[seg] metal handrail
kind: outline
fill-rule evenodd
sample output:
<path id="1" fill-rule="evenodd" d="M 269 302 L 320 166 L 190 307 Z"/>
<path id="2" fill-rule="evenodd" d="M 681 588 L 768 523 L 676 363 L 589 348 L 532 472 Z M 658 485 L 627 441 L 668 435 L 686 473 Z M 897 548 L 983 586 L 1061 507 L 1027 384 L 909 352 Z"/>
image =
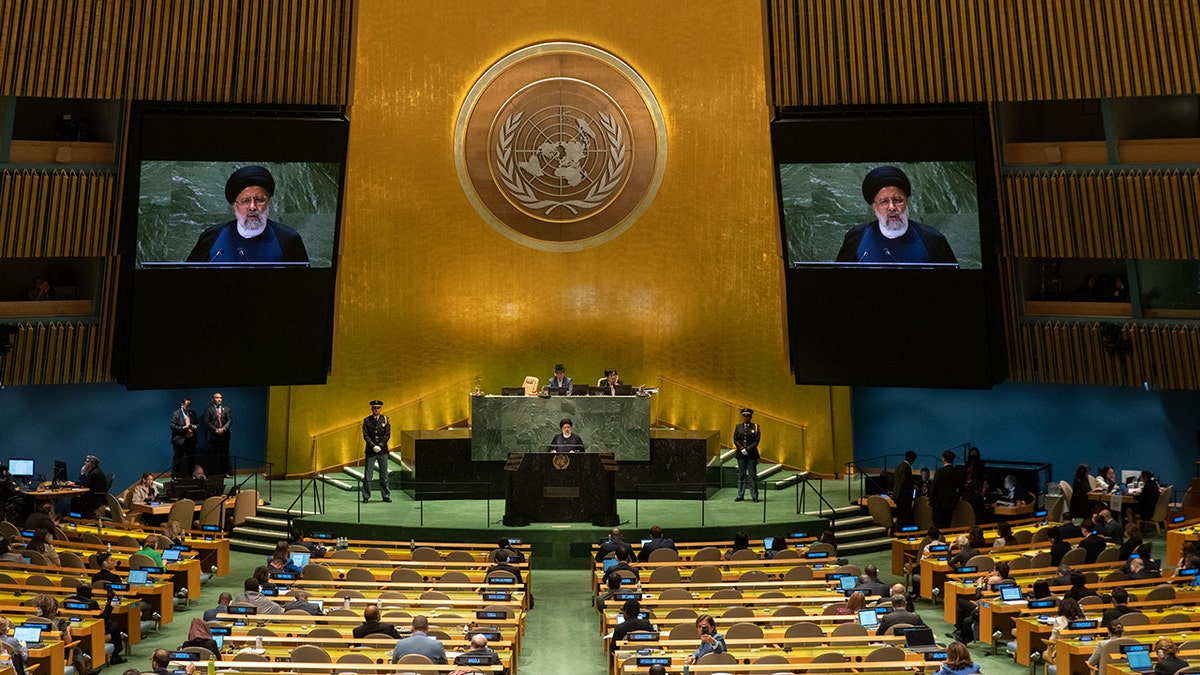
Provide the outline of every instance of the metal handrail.
<path id="1" fill-rule="evenodd" d="M 796 508 L 796 514 L 802 513 L 806 496 L 810 481 L 807 475 L 800 475 L 800 481 L 797 485 Z M 829 508 L 830 512 L 829 519 L 831 528 L 835 526 L 837 515 L 835 508 L 823 495 L 823 479 L 818 479 L 818 487 L 815 488 L 817 497 L 823 505 Z M 817 516 L 824 516 L 822 508 L 819 506 L 817 512 Z"/>
<path id="2" fill-rule="evenodd" d="M 270 461 L 256 458 L 250 458 L 234 455 L 229 455 L 230 465 L 236 490 L 241 490 L 252 478 L 254 482 L 254 489 L 259 492 L 258 477 L 260 473 L 266 475 L 273 475 L 274 471 L 274 463 Z M 264 470 L 254 471 L 245 478 L 238 482 L 238 459 L 243 459 L 247 460 L 247 468 L 257 467 Z M 269 503 L 273 498 L 273 490 L 272 481 L 267 480 L 268 492 L 266 501 Z"/>
<path id="3" fill-rule="evenodd" d="M 306 479 L 302 479 L 299 493 L 285 510 L 284 514 L 287 519 L 289 532 L 292 528 L 293 514 L 294 507 L 299 503 L 299 510 L 303 518 L 305 513 L 304 498 L 311 484 L 313 493 L 312 500 L 315 514 L 324 514 L 324 509 L 326 484 L 316 476 Z"/>

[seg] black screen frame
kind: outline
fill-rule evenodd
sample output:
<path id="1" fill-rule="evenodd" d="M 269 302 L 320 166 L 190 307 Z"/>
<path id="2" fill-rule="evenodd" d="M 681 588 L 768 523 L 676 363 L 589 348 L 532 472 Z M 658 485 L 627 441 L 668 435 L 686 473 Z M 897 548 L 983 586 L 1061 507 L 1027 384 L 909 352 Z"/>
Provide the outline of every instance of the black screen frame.
<path id="1" fill-rule="evenodd" d="M 969 161 L 975 163 L 981 269 L 905 268 L 890 265 L 816 264 L 796 266 L 784 261 L 785 318 L 793 376 L 798 384 L 987 389 L 1005 378 L 996 237 L 1000 218 L 990 110 L 985 104 L 950 104 L 942 105 L 887 105 L 778 108 L 771 129 L 781 242 L 787 239 L 780 165 L 895 161 L 918 162 Z"/>
<path id="2" fill-rule="evenodd" d="M 346 160 L 350 122 L 341 107 L 275 106 L 254 107 L 133 103 L 124 160 L 121 225 L 118 245 L 122 255 L 113 359 L 113 377 L 130 389 L 224 386 L 262 386 L 324 384 L 331 368 L 338 259 L 345 195 Z M 135 267 L 142 162 L 148 161 L 327 162 L 340 165 L 331 267 L 251 266 L 219 266 Z"/>

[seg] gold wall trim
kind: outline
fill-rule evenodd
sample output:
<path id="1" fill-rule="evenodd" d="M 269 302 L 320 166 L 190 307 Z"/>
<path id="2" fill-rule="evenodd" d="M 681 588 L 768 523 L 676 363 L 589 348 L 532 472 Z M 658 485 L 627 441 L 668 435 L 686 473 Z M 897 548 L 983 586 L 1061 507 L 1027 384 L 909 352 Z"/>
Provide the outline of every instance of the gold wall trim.
<path id="1" fill-rule="evenodd" d="M 70 171 L 0 170 L 0 202 L 7 206 L 0 210 L 0 257 L 54 257 L 105 256 L 114 249 L 116 232 L 115 211 L 117 177 L 110 173 Z"/>
<path id="2" fill-rule="evenodd" d="M 0 95 L 201 102 L 230 102 L 327 105 L 347 105 L 352 61 L 353 0 L 0 0 Z"/>
<path id="3" fill-rule="evenodd" d="M 1147 387 L 1155 389 L 1200 389 L 1200 372 L 1192 365 L 1200 362 L 1200 327 L 1124 324 L 1120 326 L 1122 338 L 1131 342 L 1131 354 L 1123 357 L 1110 354 L 1106 349 L 1103 323 L 1033 322 L 1019 325 L 1016 337 L 1019 348 L 1012 353 L 1010 378 L 1015 381 L 1045 383 Z"/>
<path id="4" fill-rule="evenodd" d="M 1159 95 L 1200 91 L 1200 52 L 1196 47 L 1196 35 L 1200 34 L 1200 5 L 1192 0 L 1055 0 L 990 0 L 982 3 L 941 0 L 769 0 L 772 81 L 776 105 L 785 106 L 924 102 L 1010 101 Z"/>
<path id="5" fill-rule="evenodd" d="M 1200 258 L 1200 169 L 1066 172 L 1056 171 L 1008 175 L 1003 178 L 1004 250 L 1015 257 L 1163 258 L 1168 259 Z"/>

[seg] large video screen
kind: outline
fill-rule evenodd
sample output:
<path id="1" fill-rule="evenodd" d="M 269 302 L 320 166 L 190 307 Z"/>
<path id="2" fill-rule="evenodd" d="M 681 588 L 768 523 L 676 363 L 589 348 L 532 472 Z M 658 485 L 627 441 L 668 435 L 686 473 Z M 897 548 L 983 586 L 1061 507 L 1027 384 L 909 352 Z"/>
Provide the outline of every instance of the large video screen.
<path id="1" fill-rule="evenodd" d="M 793 372 L 798 383 L 811 384 L 986 388 L 1003 378 L 994 241 L 997 220 L 996 183 L 988 113 L 981 105 L 933 107 L 891 106 L 786 109 L 771 124 L 786 271 L 787 321 Z"/>
<path id="2" fill-rule="evenodd" d="M 146 105 L 133 108 L 125 167 L 121 238 L 123 259 L 114 376 L 132 389 L 201 386 L 259 386 L 324 383 L 330 364 L 338 242 L 349 121 L 337 110 L 295 108 L 247 111 L 219 108 L 162 108 Z"/>

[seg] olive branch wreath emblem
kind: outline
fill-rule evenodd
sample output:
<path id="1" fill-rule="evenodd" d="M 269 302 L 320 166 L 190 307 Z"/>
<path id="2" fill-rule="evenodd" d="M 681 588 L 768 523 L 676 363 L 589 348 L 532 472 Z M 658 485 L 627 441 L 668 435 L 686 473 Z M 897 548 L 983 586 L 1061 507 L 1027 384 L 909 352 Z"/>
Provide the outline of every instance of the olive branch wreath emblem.
<path id="1" fill-rule="evenodd" d="M 496 164 L 501 181 L 511 194 L 529 210 L 534 211 L 545 209 L 544 214 L 548 216 L 558 207 L 567 208 L 573 214 L 577 214 L 579 209 L 592 209 L 602 204 L 619 184 L 626 165 L 626 148 L 623 141 L 623 131 L 613 116 L 602 112 L 598 114 L 608 145 L 608 155 L 604 171 L 594 183 L 584 198 L 561 201 L 540 198 L 528 183 L 523 180 L 514 155 L 512 145 L 523 115 L 521 110 L 509 116 L 504 122 L 496 148 L 497 157 Z"/>

